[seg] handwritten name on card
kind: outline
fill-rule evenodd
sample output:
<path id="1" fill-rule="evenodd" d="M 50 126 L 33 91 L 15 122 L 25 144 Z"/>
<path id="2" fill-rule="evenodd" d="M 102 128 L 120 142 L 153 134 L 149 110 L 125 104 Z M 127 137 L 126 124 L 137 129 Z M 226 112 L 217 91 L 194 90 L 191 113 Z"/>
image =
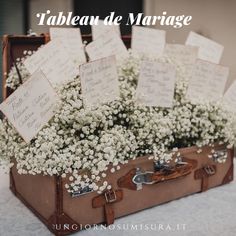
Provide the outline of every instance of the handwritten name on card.
<path id="1" fill-rule="evenodd" d="M 166 32 L 162 30 L 160 30 L 149 28 L 137 26 L 133 26 L 132 29 L 132 34 L 131 47 L 134 52 L 143 55 L 151 55 L 154 57 L 160 57 L 162 54 L 164 50 L 166 38 Z"/>
<path id="2" fill-rule="evenodd" d="M 198 47 L 188 46 L 190 45 L 172 44 L 167 44 L 166 43 L 165 48 L 163 55 L 165 57 L 170 58 L 175 61 L 175 63 L 181 65 L 181 72 L 185 74 L 186 77 L 190 77 L 191 76 L 194 64 L 196 61 L 198 53 Z"/>
<path id="3" fill-rule="evenodd" d="M 50 36 L 52 41 L 60 39 L 62 43 L 70 58 L 76 62 L 74 63 L 81 64 L 86 62 L 86 58 L 84 50 L 84 46 L 82 42 L 81 33 L 79 28 L 61 28 L 53 27 L 55 28 L 50 28 Z"/>
<path id="4" fill-rule="evenodd" d="M 197 58 L 198 52 L 198 48 L 193 46 L 177 44 L 167 44 L 165 45 L 165 49 L 163 55 L 163 56 L 167 57 L 172 58 L 178 62 L 179 62 L 184 65 L 189 65 L 194 64 Z"/>
<path id="5" fill-rule="evenodd" d="M 86 46 L 86 50 L 91 60 L 95 60 L 106 57 L 114 55 L 115 55 L 117 60 L 118 59 L 124 58 L 128 56 L 128 52 L 123 42 L 119 36 L 112 30 L 110 31 L 108 33 L 108 31 L 103 34 L 97 39 Z"/>
<path id="6" fill-rule="evenodd" d="M 191 31 L 189 34 L 185 44 L 194 46 L 199 47 L 198 56 L 198 58 L 204 60 L 214 63 L 219 64 L 224 48 L 223 46 L 219 44 L 214 41 L 207 38 L 196 33 Z"/>
<path id="7" fill-rule="evenodd" d="M 51 41 L 42 47 L 37 50 L 33 55 L 27 58 L 24 62 L 26 68 L 32 75 L 35 71 L 40 70 L 44 73 L 46 77 L 53 85 L 57 85 L 62 84 L 76 77 L 79 73 L 79 68 L 76 67 L 74 63 L 69 57 L 63 45 L 60 41 Z"/>
<path id="8" fill-rule="evenodd" d="M 93 24 L 92 27 L 92 34 L 93 40 L 95 40 L 101 35 L 107 32 L 108 31 L 112 30 L 116 32 L 119 37 L 121 36 L 120 30 L 120 26 L 118 25 L 105 25 L 103 20 L 99 20 L 98 23 L 98 25 Z"/>
<path id="9" fill-rule="evenodd" d="M 231 86 L 230 86 L 226 92 L 223 97 L 223 104 L 226 109 L 235 113 L 236 113 L 236 81 L 234 81 Z"/>
<path id="10" fill-rule="evenodd" d="M 43 127 L 53 116 L 56 105 L 60 100 L 49 82 L 41 71 L 38 71 L 32 75 L 31 78 L 27 81 L 20 87 L 0 105 L 0 109 L 5 115 L 12 124 L 27 143 L 37 135 L 37 134 Z"/>
<path id="11" fill-rule="evenodd" d="M 174 94 L 174 90 L 176 77 L 176 72 L 175 67 L 169 64 L 163 63 L 159 63 L 151 61 L 145 61 L 141 62 L 140 74 L 136 94 L 136 99 L 139 104 L 147 106 L 170 107 L 172 107 L 173 98 Z"/>
<path id="12" fill-rule="evenodd" d="M 80 75 L 81 79 L 82 95 L 85 107 L 89 108 L 90 107 L 95 107 L 101 104 L 109 102 L 119 98 L 119 89 L 117 69 L 115 56 L 105 58 L 88 63 L 80 66 Z"/>
<path id="13" fill-rule="evenodd" d="M 194 103 L 200 103 L 206 101 L 211 102 L 219 100 L 222 97 L 227 79 L 229 74 L 229 68 L 219 65 L 208 62 L 207 61 L 197 60 L 197 61 L 193 69 L 193 73 L 191 79 L 190 79 L 188 88 L 187 93 L 187 97 Z"/>

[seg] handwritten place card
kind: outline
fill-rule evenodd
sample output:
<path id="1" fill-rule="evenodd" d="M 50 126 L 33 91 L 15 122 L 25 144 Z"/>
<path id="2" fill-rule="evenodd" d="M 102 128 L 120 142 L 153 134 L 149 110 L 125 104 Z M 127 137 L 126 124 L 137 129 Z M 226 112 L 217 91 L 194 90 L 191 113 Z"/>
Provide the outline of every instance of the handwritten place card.
<path id="1" fill-rule="evenodd" d="M 198 53 L 198 47 L 188 46 L 190 45 L 172 44 L 166 44 L 165 47 L 163 55 L 165 57 L 173 59 L 176 62 L 181 65 L 185 74 L 185 76 L 190 77 L 192 74 L 193 66 L 196 61 Z"/>
<path id="2" fill-rule="evenodd" d="M 109 102 L 119 98 L 119 89 L 117 69 L 115 56 L 105 58 L 87 63 L 80 66 L 80 72 L 82 92 L 83 99 L 85 107 L 89 108 L 90 107 L 95 107 L 101 104 Z"/>
<path id="3" fill-rule="evenodd" d="M 5 115 L 23 138 L 27 143 L 30 142 L 49 120 L 53 117 L 56 104 L 59 102 L 59 98 L 51 86 L 49 82 L 41 71 L 36 71 L 31 77 L 28 81 L 27 81 L 20 87 L 0 105 L 0 109 Z"/>
<path id="4" fill-rule="evenodd" d="M 175 75 L 176 74 L 175 67 L 169 64 L 163 63 L 159 63 L 151 61 L 145 60 L 141 64 L 140 72 L 137 89 L 136 95 L 136 99 L 139 104 L 147 106 L 172 107 L 174 93 L 175 81 L 176 78 Z"/>
<path id="5" fill-rule="evenodd" d="M 231 86 L 230 86 L 226 92 L 223 97 L 223 104 L 226 109 L 235 113 L 236 113 L 236 81 L 234 81 Z"/>
<path id="6" fill-rule="evenodd" d="M 197 61 L 193 69 L 193 73 L 191 79 L 190 79 L 188 88 L 187 93 L 187 97 L 194 103 L 200 103 L 206 101 L 211 102 L 219 100 L 222 97 L 227 79 L 229 74 L 229 68 L 219 65 L 208 62 L 207 61 L 197 60 Z"/>
<path id="7" fill-rule="evenodd" d="M 164 51 L 166 35 L 166 31 L 149 28 L 137 26 L 132 26 L 132 34 L 131 47 L 134 52 L 137 53 L 144 55 L 151 55 L 154 57 L 160 57 Z"/>
<path id="8" fill-rule="evenodd" d="M 33 55 L 27 58 L 24 62 L 26 68 L 32 75 L 36 71 L 40 69 L 45 75 L 48 80 L 55 86 L 66 82 L 76 77 L 79 73 L 79 68 L 76 67 L 74 63 L 70 58 L 67 53 L 63 45 L 60 41 L 55 40 L 51 41 L 42 47 L 37 50 Z"/>
<path id="9" fill-rule="evenodd" d="M 82 40 L 81 33 L 79 28 L 62 28 L 52 27 L 54 28 L 50 28 L 50 36 L 52 41 L 60 39 L 68 54 L 71 58 L 73 60 L 78 64 L 81 64 L 86 62 L 86 58 L 84 50 L 84 46 L 82 42 Z"/>
<path id="10" fill-rule="evenodd" d="M 123 42 L 119 36 L 112 30 L 108 31 L 110 32 L 107 31 L 103 34 L 97 39 L 86 46 L 86 50 L 90 59 L 92 60 L 96 60 L 102 58 L 114 55 L 115 55 L 117 60 L 118 59 L 124 58 L 128 56 L 128 52 Z"/>
<path id="11" fill-rule="evenodd" d="M 197 58 L 198 52 L 198 47 L 191 46 L 187 45 L 175 44 L 166 44 L 165 47 L 164 51 L 163 56 L 167 57 L 172 58 L 180 63 L 185 65 L 194 64 Z"/>
<path id="12" fill-rule="evenodd" d="M 189 34 L 185 44 L 194 46 L 199 47 L 198 56 L 198 58 L 204 60 L 214 63 L 219 64 L 224 48 L 223 46 L 207 38 L 196 33 L 191 31 Z"/>
<path id="13" fill-rule="evenodd" d="M 120 30 L 120 26 L 118 25 L 105 25 L 103 21 L 104 20 L 99 20 L 98 23 L 98 25 L 94 25 L 93 23 L 92 28 L 92 34 L 93 40 L 95 40 L 101 35 L 110 30 L 111 30 L 115 31 L 118 35 L 120 37 L 121 35 Z"/>

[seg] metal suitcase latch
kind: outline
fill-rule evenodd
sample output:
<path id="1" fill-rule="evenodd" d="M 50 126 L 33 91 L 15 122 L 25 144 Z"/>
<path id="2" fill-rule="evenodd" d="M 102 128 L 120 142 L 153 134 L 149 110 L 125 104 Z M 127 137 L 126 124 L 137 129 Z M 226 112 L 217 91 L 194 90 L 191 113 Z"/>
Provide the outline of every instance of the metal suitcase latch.
<path id="1" fill-rule="evenodd" d="M 214 161 L 218 163 L 224 163 L 226 161 L 228 152 L 227 153 L 227 149 L 224 149 L 220 150 L 216 150 L 212 155 L 213 162 Z"/>
<path id="2" fill-rule="evenodd" d="M 132 180 L 135 185 L 136 183 L 137 189 L 137 190 L 141 190 L 142 189 L 142 185 L 145 184 L 154 184 L 154 182 L 151 177 L 152 176 L 154 172 L 149 171 L 143 172 L 142 172 L 140 168 L 136 168 L 136 174 L 134 176 Z"/>

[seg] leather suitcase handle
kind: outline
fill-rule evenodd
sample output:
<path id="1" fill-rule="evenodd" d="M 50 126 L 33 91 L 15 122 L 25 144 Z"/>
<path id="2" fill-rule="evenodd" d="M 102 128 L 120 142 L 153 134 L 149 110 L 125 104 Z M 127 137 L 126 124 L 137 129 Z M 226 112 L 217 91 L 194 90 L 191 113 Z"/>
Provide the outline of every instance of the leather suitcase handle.
<path id="1" fill-rule="evenodd" d="M 189 175 L 192 171 L 197 165 L 197 161 L 184 158 L 182 163 L 175 166 L 171 168 L 167 169 L 160 170 L 155 172 L 151 171 L 147 171 L 143 172 L 138 168 L 130 170 L 127 174 L 119 179 L 118 178 L 118 183 L 117 183 L 120 188 L 126 188 L 132 190 L 138 190 L 142 189 L 142 184 L 150 185 L 162 182 L 181 178 L 182 177 Z"/>

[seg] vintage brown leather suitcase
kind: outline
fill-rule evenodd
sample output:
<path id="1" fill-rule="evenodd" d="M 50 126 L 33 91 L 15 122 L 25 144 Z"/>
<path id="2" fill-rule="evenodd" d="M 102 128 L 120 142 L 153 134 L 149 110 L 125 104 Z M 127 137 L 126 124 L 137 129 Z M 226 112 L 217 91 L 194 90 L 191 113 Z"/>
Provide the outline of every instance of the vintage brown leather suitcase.
<path id="1" fill-rule="evenodd" d="M 180 149 L 180 151 L 183 163 L 172 167 L 160 167 L 147 157 L 141 157 L 121 166 L 121 169 L 113 174 L 108 174 L 108 181 L 112 184 L 112 189 L 99 195 L 95 192 L 79 192 L 72 197 L 65 188 L 65 184 L 69 182 L 68 178 L 63 179 L 57 176 L 29 175 L 19 175 L 15 167 L 13 167 L 10 173 L 10 189 L 48 228 L 52 232 L 56 235 L 66 235 L 81 230 L 84 226 L 102 223 L 108 224 L 112 224 L 115 218 L 123 216 L 163 203 L 188 195 L 208 190 L 210 188 L 225 184 L 233 180 L 233 149 L 228 149 L 223 145 L 215 145 L 215 157 L 210 159 L 208 155 L 212 152 L 210 147 L 203 147 L 201 153 L 198 153 L 197 147 L 191 147 Z M 24 50 L 31 50 L 35 49 L 49 40 L 48 36 L 42 35 L 38 37 L 22 36 L 4 36 L 3 43 L 3 65 L 4 79 L 6 79 L 5 72 L 8 72 L 17 57 L 21 57 Z M 215 161 L 219 158 L 226 154 L 228 157 L 226 162 L 221 164 Z M 130 43 L 130 37 L 122 37 L 128 47 Z M 89 42 L 92 37 L 84 35 L 83 39 Z M 5 98 L 12 91 L 3 90 Z"/>

